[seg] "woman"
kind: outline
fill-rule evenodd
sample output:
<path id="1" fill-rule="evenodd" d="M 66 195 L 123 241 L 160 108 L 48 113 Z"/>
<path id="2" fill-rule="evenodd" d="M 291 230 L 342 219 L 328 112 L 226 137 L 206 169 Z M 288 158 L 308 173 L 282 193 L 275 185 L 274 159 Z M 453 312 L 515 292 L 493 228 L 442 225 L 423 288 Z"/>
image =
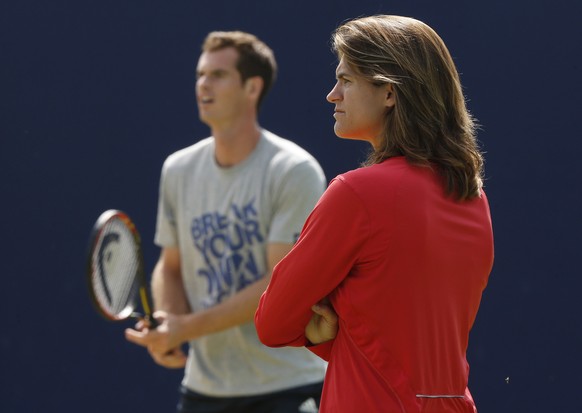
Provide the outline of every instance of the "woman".
<path id="1" fill-rule="evenodd" d="M 443 41 L 429 26 L 417 20 L 396 16 L 374 16 L 349 21 L 336 30 L 331 41 L 339 59 L 336 75 L 338 81 L 326 99 L 335 105 L 335 132 L 339 137 L 369 141 L 373 149 L 364 167 L 336 177 L 311 213 L 293 250 L 276 266 L 269 285 L 261 300 L 254 319 L 261 342 L 269 346 L 306 346 L 329 362 L 320 412 L 473 412 L 477 410 L 467 387 L 469 369 L 466 359 L 468 339 L 493 263 L 493 241 L 489 206 L 481 185 L 483 160 L 476 142 L 474 122 L 466 107 L 457 70 Z"/>

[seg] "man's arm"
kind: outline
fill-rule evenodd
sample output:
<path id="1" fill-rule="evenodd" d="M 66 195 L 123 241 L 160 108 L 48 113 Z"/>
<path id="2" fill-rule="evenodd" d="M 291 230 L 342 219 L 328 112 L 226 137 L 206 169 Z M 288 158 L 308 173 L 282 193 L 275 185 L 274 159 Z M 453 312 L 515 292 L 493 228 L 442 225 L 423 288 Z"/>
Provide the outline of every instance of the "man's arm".
<path id="1" fill-rule="evenodd" d="M 163 248 L 161 252 L 160 257 L 153 271 L 152 278 L 152 292 L 154 303 L 154 309 L 174 314 L 186 314 L 190 312 L 190 308 L 186 296 L 182 278 L 180 252 L 178 248 Z"/>
<path id="2" fill-rule="evenodd" d="M 182 280 L 180 256 L 179 248 L 163 248 L 152 274 L 152 293 L 154 301 L 154 308 L 160 310 L 178 314 L 184 314 L 190 312 Z M 155 351 L 153 347 L 149 346 L 147 337 L 151 334 L 148 327 L 144 322 L 139 322 L 135 330 L 127 329 L 125 333 L 127 339 L 130 341 L 148 348 L 150 354 L 156 363 L 168 368 L 183 368 L 186 362 L 186 357 L 179 345 L 174 348 L 161 352 Z"/>
<path id="3" fill-rule="evenodd" d="M 204 311 L 189 314 L 181 318 L 178 336 L 180 341 L 187 341 L 198 337 L 217 332 L 239 325 L 253 321 L 255 312 L 260 298 L 269 283 L 272 271 L 274 267 L 292 248 L 292 244 L 274 243 L 267 246 L 267 272 L 265 276 L 256 282 L 248 286 L 223 302 Z"/>
<path id="4" fill-rule="evenodd" d="M 155 308 L 163 309 L 155 313 L 156 318 L 162 322 L 155 331 L 140 331 L 130 330 L 127 339 L 135 343 L 147 347 L 151 353 L 161 354 L 178 347 L 183 343 L 194 339 L 252 321 L 260 298 L 270 280 L 272 269 L 292 248 L 292 244 L 275 243 L 267 245 L 267 275 L 221 303 L 206 310 L 187 314 L 184 312 L 186 300 L 182 284 L 174 283 L 176 279 L 165 271 L 155 272 L 153 282 Z"/>

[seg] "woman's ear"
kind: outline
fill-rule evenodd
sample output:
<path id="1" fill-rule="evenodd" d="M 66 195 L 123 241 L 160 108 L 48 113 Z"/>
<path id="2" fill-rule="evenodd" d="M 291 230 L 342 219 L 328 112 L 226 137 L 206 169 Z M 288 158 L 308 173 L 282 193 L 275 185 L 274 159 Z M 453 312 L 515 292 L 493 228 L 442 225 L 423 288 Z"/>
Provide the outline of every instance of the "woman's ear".
<path id="1" fill-rule="evenodd" d="M 392 83 L 388 83 L 385 85 L 386 89 L 386 93 L 385 106 L 389 108 L 391 108 L 395 106 L 395 92 Z"/>

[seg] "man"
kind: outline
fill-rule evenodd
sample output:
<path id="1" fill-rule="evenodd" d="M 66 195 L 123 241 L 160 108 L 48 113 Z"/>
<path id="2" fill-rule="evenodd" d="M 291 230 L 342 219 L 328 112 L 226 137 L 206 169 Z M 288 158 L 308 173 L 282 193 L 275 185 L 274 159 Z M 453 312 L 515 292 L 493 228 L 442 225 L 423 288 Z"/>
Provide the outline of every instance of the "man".
<path id="1" fill-rule="evenodd" d="M 150 331 L 144 323 L 126 331 L 127 340 L 146 347 L 157 364 L 170 368 L 186 366 L 178 412 L 285 412 L 315 411 L 321 390 L 325 367 L 323 362 L 304 349 L 269 349 L 259 342 L 252 320 L 259 298 L 269 281 L 272 268 L 292 247 L 306 218 L 325 188 L 325 178 L 317 161 L 300 147 L 261 128 L 257 120 L 258 108 L 276 76 L 276 63 L 271 49 L 252 34 L 240 32 L 212 32 L 206 37 L 198 63 L 196 91 L 200 119 L 210 127 L 212 136 L 173 154 L 166 160 L 162 172 L 155 242 L 163 249 L 152 276 L 152 289 L 159 327 Z M 187 361 L 179 346 L 188 341 L 190 348 Z"/>
<path id="2" fill-rule="evenodd" d="M 466 358 L 469 335 L 493 264 L 493 235 L 488 200 L 482 189 L 482 156 L 476 142 L 474 122 L 466 108 L 458 73 L 443 40 L 429 26 L 415 19 L 398 16 L 372 16 L 352 20 L 339 27 L 333 35 L 333 45 L 339 59 L 336 74 L 337 82 L 326 98 L 334 105 L 335 133 L 342 138 L 368 141 L 372 150 L 365 167 L 344 173 L 333 180 L 309 217 L 294 248 L 275 268 L 270 284 L 261 299 L 255 320 L 261 342 L 273 346 L 306 346 L 329 361 L 320 411 L 324 413 L 382 412 L 419 412 L 475 413 L 475 405 L 467 387 L 469 370 Z"/>

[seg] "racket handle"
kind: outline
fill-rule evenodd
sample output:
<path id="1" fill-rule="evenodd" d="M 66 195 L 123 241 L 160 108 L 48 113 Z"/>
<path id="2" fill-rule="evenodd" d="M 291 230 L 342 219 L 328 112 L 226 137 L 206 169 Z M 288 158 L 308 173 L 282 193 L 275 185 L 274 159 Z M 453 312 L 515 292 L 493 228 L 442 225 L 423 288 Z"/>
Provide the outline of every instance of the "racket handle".
<path id="1" fill-rule="evenodd" d="M 147 315 L 144 317 L 144 321 L 145 320 L 149 323 L 150 329 L 155 329 L 158 327 L 159 323 L 153 316 L 154 315 Z"/>
<path id="2" fill-rule="evenodd" d="M 150 329 L 156 329 L 159 324 L 155 318 L 151 315 L 144 315 L 138 312 L 135 312 L 131 313 L 130 318 L 136 319 L 138 320 L 142 320 L 148 323 Z"/>

